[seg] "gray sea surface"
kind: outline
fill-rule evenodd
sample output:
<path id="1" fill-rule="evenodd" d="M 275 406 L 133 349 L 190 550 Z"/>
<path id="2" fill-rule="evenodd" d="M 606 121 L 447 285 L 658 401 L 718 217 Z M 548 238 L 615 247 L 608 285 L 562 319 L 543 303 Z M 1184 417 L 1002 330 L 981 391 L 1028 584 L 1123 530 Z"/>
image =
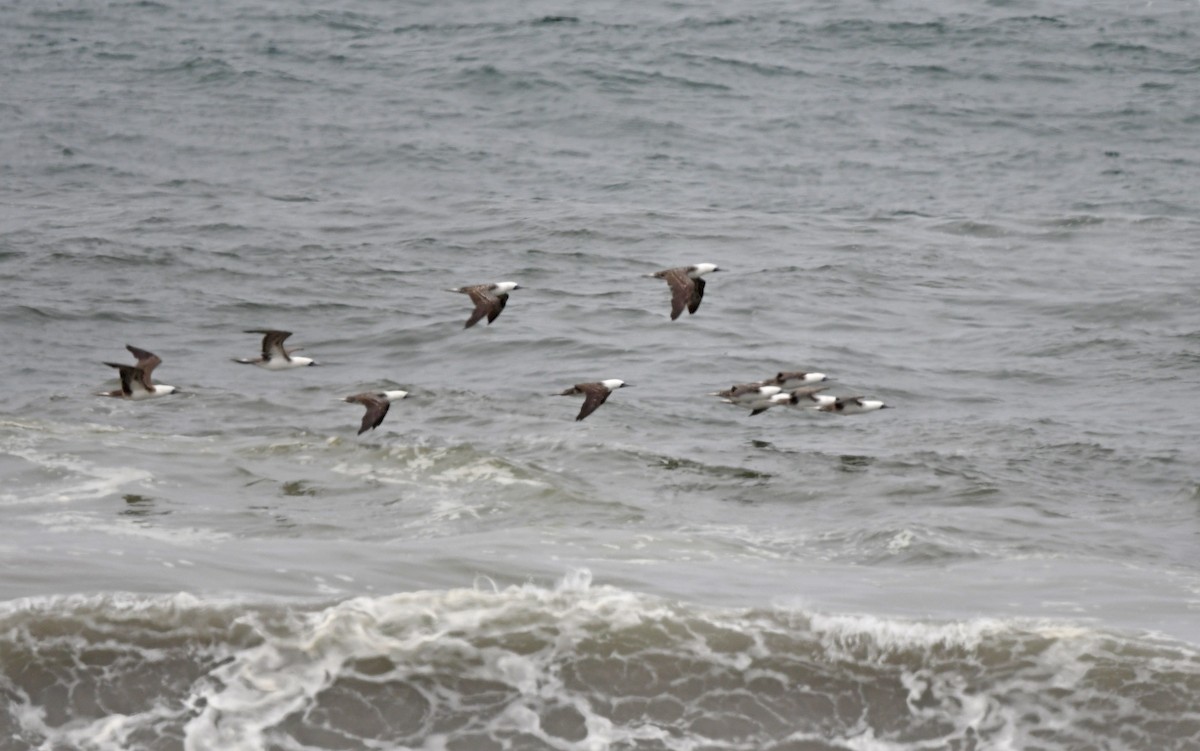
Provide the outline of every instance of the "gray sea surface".
<path id="1" fill-rule="evenodd" d="M 386 2 L 382 0 L 61 1 L 0 3 L 0 749 L 772 749 L 794 751 L 1200 748 L 1200 2 L 926 2 Z M 883 399 L 891 409 L 849 417 L 781 407 L 753 416 L 708 394 L 787 369 L 826 372 L 831 393 Z M 180 393 L 144 402 L 105 398 L 129 343 L 163 358 L 154 376 Z M 703 261 L 717 264 L 698 312 L 671 321 L 668 285 L 647 274 Z M 258 354 L 261 328 L 281 328 L 321 366 L 271 373 L 231 361 Z M 464 330 L 471 302 L 447 289 L 504 279 L 520 282 L 499 319 Z M 356 436 L 363 410 L 340 397 L 379 388 L 410 390 L 376 430 Z M 630 382 L 583 422 L 563 388 L 609 377 Z"/>

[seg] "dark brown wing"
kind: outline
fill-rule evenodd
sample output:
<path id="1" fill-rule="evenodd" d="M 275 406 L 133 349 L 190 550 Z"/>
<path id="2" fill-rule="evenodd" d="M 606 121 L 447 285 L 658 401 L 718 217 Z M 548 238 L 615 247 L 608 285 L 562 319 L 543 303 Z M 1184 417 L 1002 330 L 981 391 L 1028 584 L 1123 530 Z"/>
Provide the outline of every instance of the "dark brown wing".
<path id="1" fill-rule="evenodd" d="M 161 363 L 161 359 L 157 356 L 145 350 L 128 345 L 125 346 L 138 360 L 137 367 L 140 371 L 139 381 L 147 391 L 153 392 L 155 390 L 151 378 L 152 371 Z"/>
<path id="2" fill-rule="evenodd" d="M 703 296 L 705 285 L 703 278 L 698 277 L 689 281 L 692 283 L 692 291 L 688 303 L 688 309 L 690 314 L 694 314 L 700 305 Z"/>
<path id="3" fill-rule="evenodd" d="M 383 421 L 390 408 L 390 401 L 378 399 L 373 393 L 363 393 L 344 398 L 348 402 L 359 403 L 365 407 L 366 411 L 362 419 L 359 435 L 368 430 L 378 427 Z"/>
<path id="4" fill-rule="evenodd" d="M 507 294 L 501 294 L 494 298 L 495 302 L 492 307 L 491 311 L 488 314 L 488 325 L 498 317 L 506 305 L 509 295 Z"/>
<path id="5" fill-rule="evenodd" d="M 757 383 L 750 383 L 734 385 L 731 389 L 731 396 L 735 398 L 740 397 L 753 392 L 757 392 L 764 384 L 755 382 Z"/>
<path id="6" fill-rule="evenodd" d="M 783 371 L 778 373 L 769 383 L 770 383 L 782 386 L 788 380 L 794 379 L 803 381 L 809 373 L 805 371 Z"/>
<path id="7" fill-rule="evenodd" d="M 290 360 L 290 357 L 283 346 L 283 342 L 292 335 L 292 332 L 277 330 L 248 330 L 244 333 L 258 333 L 264 335 L 262 343 L 262 356 L 264 360 L 270 360 L 274 358 L 281 358 L 285 360 Z"/>
<path id="8" fill-rule="evenodd" d="M 473 326 L 491 313 L 492 306 L 489 302 L 485 301 L 477 304 L 472 314 L 465 323 L 464 328 L 469 328 Z"/>
<path id="9" fill-rule="evenodd" d="M 574 387 L 585 396 L 585 400 L 575 421 L 581 421 L 593 412 L 606 401 L 612 392 L 602 384 L 598 383 L 588 383 L 586 384 L 578 384 Z"/>
<path id="10" fill-rule="evenodd" d="M 358 435 L 369 429 L 374 429 L 380 425 L 383 421 L 390 408 L 390 401 L 381 401 L 376 400 L 363 403 L 366 408 Z"/>
<path id="11" fill-rule="evenodd" d="M 693 280 L 687 276 L 687 267 L 680 267 L 657 272 L 655 276 L 666 280 L 672 292 L 672 308 L 671 319 L 676 320 L 695 295 Z"/>
<path id="12" fill-rule="evenodd" d="M 488 290 L 491 285 L 477 285 L 463 288 L 459 290 L 468 295 L 475 305 L 474 311 L 463 327 L 470 328 L 487 316 L 489 324 L 499 313 L 503 308 L 506 301 L 507 295 L 502 296 L 504 299 L 503 303 L 499 297 L 492 295 Z"/>
<path id="13" fill-rule="evenodd" d="M 140 386 L 143 376 L 143 372 L 136 366 L 106 362 L 105 364 L 118 369 L 121 382 L 121 391 L 126 396 L 131 396 L 133 392 L 133 387 L 136 380 Z"/>
<path id="14" fill-rule="evenodd" d="M 143 370 L 148 378 L 151 372 L 162 362 L 160 358 L 154 354 L 145 350 L 130 345 L 126 345 L 127 350 L 131 352 L 137 360 L 137 366 Z"/>

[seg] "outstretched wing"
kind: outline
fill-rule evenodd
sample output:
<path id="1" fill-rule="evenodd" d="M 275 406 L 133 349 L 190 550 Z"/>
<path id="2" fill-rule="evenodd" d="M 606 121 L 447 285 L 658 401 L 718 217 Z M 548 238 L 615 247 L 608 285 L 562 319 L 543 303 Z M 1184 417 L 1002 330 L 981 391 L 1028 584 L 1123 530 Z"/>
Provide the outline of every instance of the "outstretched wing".
<path id="1" fill-rule="evenodd" d="M 360 429 L 357 434 L 361 434 L 369 429 L 374 429 L 380 425 L 383 421 L 390 408 L 390 401 L 384 401 L 374 400 L 364 403 L 366 411 L 363 417 Z"/>
<path id="2" fill-rule="evenodd" d="M 127 350 L 137 359 L 137 367 L 141 368 L 146 372 L 147 376 L 162 362 L 161 358 L 150 352 L 130 345 L 126 345 Z"/>
<path id="3" fill-rule="evenodd" d="M 362 419 L 359 435 L 368 430 L 378 427 L 383 421 L 390 407 L 390 400 L 382 400 L 370 393 L 364 393 L 346 397 L 346 401 L 358 403 L 364 406 L 366 410 Z"/>
<path id="4" fill-rule="evenodd" d="M 131 397 L 136 389 L 138 391 L 145 390 L 153 393 L 153 388 L 146 388 L 144 384 L 144 373 L 141 368 L 131 365 L 112 363 L 104 363 L 112 367 L 117 368 L 120 376 L 122 393 L 127 397 Z"/>
<path id="5" fill-rule="evenodd" d="M 126 345 L 127 350 L 131 352 L 137 360 L 137 367 L 142 371 L 139 380 L 146 390 L 152 392 L 155 390 L 151 380 L 151 373 L 161 362 L 161 358 L 145 350 L 130 345 Z"/>
<path id="6" fill-rule="evenodd" d="M 494 302 L 488 314 L 488 321 L 489 325 L 498 317 L 506 305 L 509 295 L 507 294 L 502 294 L 494 297 Z"/>
<path id="7" fill-rule="evenodd" d="M 688 279 L 691 281 L 692 289 L 688 302 L 688 309 L 690 314 L 694 314 L 700 305 L 702 299 L 705 286 L 705 282 L 702 278 L 698 277 L 694 279 Z"/>
<path id="8" fill-rule="evenodd" d="M 262 356 L 264 360 L 269 360 L 277 358 L 287 361 L 291 359 L 287 352 L 283 346 L 283 342 L 292 335 L 292 332 L 277 330 L 248 330 L 244 333 L 258 333 L 263 334 L 262 349 Z"/>
<path id="9" fill-rule="evenodd" d="M 606 401 L 611 393 L 611 391 L 600 383 L 590 383 L 586 384 L 578 384 L 575 388 L 585 395 L 585 400 L 575 421 L 581 421 L 593 412 Z"/>
<path id="10" fill-rule="evenodd" d="M 671 319 L 675 320 L 689 304 L 694 294 L 694 287 L 693 280 L 688 277 L 686 267 L 679 267 L 658 272 L 654 275 L 663 279 L 668 283 L 672 293 L 672 306 Z"/>
<path id="11" fill-rule="evenodd" d="M 489 285 L 476 285 L 468 287 L 461 288 L 460 291 L 467 294 L 475 306 L 472 314 L 463 327 L 470 328 L 487 316 L 490 324 L 504 307 L 504 303 L 497 297 L 488 292 Z M 508 295 L 504 295 L 505 301 Z"/>

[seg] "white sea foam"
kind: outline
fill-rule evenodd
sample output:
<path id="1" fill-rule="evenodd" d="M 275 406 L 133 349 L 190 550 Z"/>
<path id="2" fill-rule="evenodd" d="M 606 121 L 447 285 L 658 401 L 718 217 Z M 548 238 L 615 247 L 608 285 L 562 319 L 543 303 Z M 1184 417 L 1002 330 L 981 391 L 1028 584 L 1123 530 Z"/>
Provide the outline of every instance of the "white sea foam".
<path id="1" fill-rule="evenodd" d="M 476 484 L 492 484 L 503 486 L 547 487 L 547 483 L 533 478 L 518 476 L 514 468 L 492 457 L 466 455 L 462 447 L 447 447 L 437 448 L 396 446 L 388 450 L 388 461 L 353 462 L 344 461 L 334 465 L 333 471 L 346 475 L 384 483 L 445 488 Z"/>
<path id="2" fill-rule="evenodd" d="M 817 740 L 863 751 L 929 751 L 970 742 L 983 749 L 1028 748 L 1035 727 L 1042 747 L 1072 748 L 1104 736 L 1110 717 L 1147 716 L 1147 728 L 1200 720 L 1188 683 L 1200 675 L 1200 655 L 1176 645 L 1124 641 L 1080 627 L 990 620 L 950 623 L 899 621 L 876 616 L 816 615 L 796 610 L 763 611 L 696 608 L 592 582 L 590 572 L 576 569 L 552 588 L 528 584 L 497 589 L 484 578 L 478 588 L 358 597 L 327 605 L 269 605 L 183 595 L 147 598 L 131 595 L 33 599 L 0 607 L 0 633 L 25 635 L 14 643 L 59 663 L 67 678 L 83 687 L 101 680 L 122 684 L 121 670 L 207 664 L 193 681 L 169 672 L 157 677 L 163 683 L 126 714 L 81 717 L 65 726 L 53 726 L 31 692 L 8 675 L 21 733 L 71 747 L 116 749 L 159 724 L 178 728 L 189 751 L 302 748 L 298 733 L 332 732 L 363 747 L 446 748 L 523 741 L 571 751 L 597 751 L 651 740 L 672 751 L 708 746 L 750 750 L 787 741 Z M 76 657 L 98 647 L 129 658 L 113 662 L 107 679 L 89 673 Z M 42 637 L 39 621 L 66 618 L 68 629 L 53 623 Z M 1151 702 L 1138 686 L 1157 685 Z M 1113 666 L 1107 677 L 1095 675 L 1101 664 Z"/>
<path id="3" fill-rule="evenodd" d="M 59 532 L 76 532 L 85 531 L 108 537 L 142 538 L 172 545 L 203 545 L 230 539 L 232 534 L 210 529 L 173 527 L 144 524 L 134 524 L 106 513 L 95 513 L 84 511 L 43 511 L 37 515 L 37 522 L 48 530 Z M 128 551 L 112 550 L 112 555 L 124 555 Z"/>
<path id="4" fill-rule="evenodd" d="M 910 547 L 917 535 L 911 530 L 907 529 L 903 529 L 896 533 L 887 544 L 887 549 L 889 553 L 896 554 Z"/>
<path id="5" fill-rule="evenodd" d="M 101 466 L 67 455 L 55 455 L 32 449 L 9 449 L 8 453 L 21 458 L 34 465 L 66 475 L 64 479 L 51 483 L 44 483 L 35 491 L 24 492 L 8 490 L 0 494 L 0 504 L 11 505 L 41 505 L 49 503 L 67 503 L 110 496 L 129 486 L 147 487 L 153 480 L 153 476 L 148 470 L 124 466 Z"/>
<path id="6" fill-rule="evenodd" d="M 715 741 L 702 735 L 673 734 L 654 722 L 615 723 L 563 679 L 562 667 L 604 634 L 636 633 L 650 640 L 626 656 L 610 655 L 622 671 L 641 670 L 661 659 L 691 663 L 736 682 L 771 681 L 784 688 L 805 660 L 770 645 L 804 638 L 770 615 L 728 611 L 682 613 L 666 602 L 607 587 L 592 587 L 588 572 L 580 570 L 549 590 L 529 585 L 496 591 L 458 590 L 441 593 L 420 592 L 349 600 L 296 622 L 293 637 L 273 637 L 220 669 L 205 711 L 188 725 L 190 748 L 259 748 L 274 736 L 279 717 L 315 702 L 335 682 L 355 674 L 355 661 L 386 656 L 391 668 L 370 678 L 384 684 L 438 674 L 441 666 L 460 665 L 472 679 L 506 687 L 512 694 L 478 730 L 485 735 L 525 733 L 559 749 L 600 749 L 637 739 L 658 739 L 674 750 Z M 944 729 L 924 742 L 896 741 L 879 735 L 873 726 L 849 725 L 840 741 L 849 748 L 892 751 L 937 748 L 949 739 L 986 735 L 988 748 L 1021 748 L 1017 711 L 999 700 L 997 693 L 1020 696 L 1052 678 L 1055 685 L 1078 681 L 1089 665 L 1079 640 L 1060 645 L 1026 672 L 980 694 L 966 676 L 987 666 L 975 654 L 984 643 L 1013 638 L 1021 632 L 1010 624 L 988 620 L 950 624 L 893 621 L 875 616 L 808 616 L 812 637 L 828 660 L 845 661 L 861 670 L 886 654 L 916 651 L 916 668 L 898 667 L 894 679 L 906 695 L 913 721 Z M 584 741 L 568 742 L 545 725 L 555 706 L 571 713 L 586 730 Z M 529 647 L 514 651 L 504 643 L 526 633 Z M 464 706 L 465 696 L 444 697 L 445 707 Z M 720 647 L 725 632 L 739 648 Z M 599 675 L 590 689 L 608 691 Z M 725 742 L 731 748 L 754 748 L 754 744 Z M 781 660 L 781 668 L 757 667 Z M 920 666 L 932 657 L 933 667 Z"/>

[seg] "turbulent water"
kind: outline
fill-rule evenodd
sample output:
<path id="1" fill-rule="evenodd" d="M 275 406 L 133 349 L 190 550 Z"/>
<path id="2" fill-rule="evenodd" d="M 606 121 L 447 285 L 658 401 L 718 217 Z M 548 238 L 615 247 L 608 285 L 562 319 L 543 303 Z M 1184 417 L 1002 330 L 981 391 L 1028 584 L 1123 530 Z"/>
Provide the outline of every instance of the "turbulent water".
<path id="1" fill-rule="evenodd" d="M 0 281 L 0 750 L 617 749 L 831 751 L 1200 749 L 1200 113 L 1200 3 L 986 2 L 497 3 L 286 0 L 64 3 L 0 4 Z M 780 407 L 754 416 L 707 393 L 796 368 L 830 374 L 830 393 L 882 398 L 892 409 L 849 417 Z M 163 358 L 153 376 L 181 393 L 145 402 L 104 398 L 129 343 Z M 651 272 L 700 262 L 718 263 L 698 312 L 670 321 L 670 291 Z M 273 373 L 231 361 L 258 353 L 260 328 L 283 328 L 321 367 Z M 448 288 L 504 279 L 521 283 L 497 321 L 463 330 L 472 304 Z M 363 409 L 338 399 L 363 390 L 408 389 L 377 430 L 356 436 Z M 570 385 L 609 377 L 630 382 L 582 423 Z"/>

